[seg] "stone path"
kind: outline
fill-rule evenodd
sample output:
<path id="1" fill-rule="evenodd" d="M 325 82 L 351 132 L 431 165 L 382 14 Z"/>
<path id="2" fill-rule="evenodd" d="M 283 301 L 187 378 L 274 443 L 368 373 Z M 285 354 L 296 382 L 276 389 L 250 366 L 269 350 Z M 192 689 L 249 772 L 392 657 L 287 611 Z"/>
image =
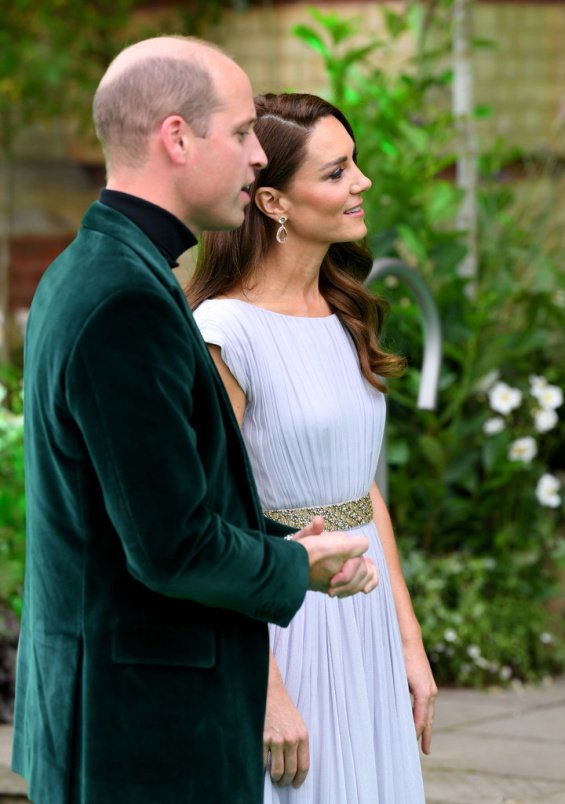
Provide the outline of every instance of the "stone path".
<path id="1" fill-rule="evenodd" d="M 427 804 L 533 804 L 538 801 L 565 804 L 565 677 L 545 687 L 484 693 L 467 690 L 442 690 L 438 699 L 432 754 L 423 759 Z"/>
<path id="2" fill-rule="evenodd" d="M 481 692 L 457 689 L 441 689 L 437 707 L 432 755 L 423 758 L 427 804 L 535 804 L 542 801 L 551 804 L 565 804 L 565 677 L 543 687 L 491 692 Z M 20 804 L 26 800 L 24 781 L 9 770 L 12 730 L 10 726 L 0 726 L 0 804 Z"/>

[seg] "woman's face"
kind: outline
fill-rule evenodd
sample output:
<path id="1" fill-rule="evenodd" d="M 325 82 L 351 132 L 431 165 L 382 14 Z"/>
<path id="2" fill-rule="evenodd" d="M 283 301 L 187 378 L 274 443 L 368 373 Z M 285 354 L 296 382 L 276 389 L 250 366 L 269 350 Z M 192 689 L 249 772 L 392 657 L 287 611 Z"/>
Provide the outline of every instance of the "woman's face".
<path id="1" fill-rule="evenodd" d="M 339 242 L 356 241 L 362 239 L 367 231 L 364 219 L 362 194 L 371 187 L 371 182 L 360 170 L 354 162 L 355 150 L 354 142 L 342 124 L 334 116 L 327 116 L 318 121 L 313 128 L 308 141 L 305 160 L 296 173 L 288 190 L 280 195 L 285 204 L 288 221 L 285 225 L 289 233 L 289 240 L 297 238 L 326 245 Z"/>

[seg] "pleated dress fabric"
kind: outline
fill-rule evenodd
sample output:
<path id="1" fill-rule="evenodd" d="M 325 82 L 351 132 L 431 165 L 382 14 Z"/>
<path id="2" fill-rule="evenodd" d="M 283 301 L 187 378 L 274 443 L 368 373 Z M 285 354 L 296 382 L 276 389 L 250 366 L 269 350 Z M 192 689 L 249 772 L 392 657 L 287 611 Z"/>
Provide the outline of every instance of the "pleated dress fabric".
<path id="1" fill-rule="evenodd" d="M 206 342 L 220 346 L 222 357 L 248 398 L 242 430 L 264 510 L 329 505 L 356 499 L 367 493 L 375 474 L 385 421 L 385 398 L 362 377 L 355 347 L 337 315 L 315 318 L 282 315 L 238 300 L 220 299 L 205 301 L 194 314 Z M 309 731 L 311 768 L 301 788 L 279 787 L 265 774 L 264 804 L 420 804 L 425 801 L 420 764 L 395 607 L 384 558 L 375 524 L 371 523 L 348 531 L 369 538 L 369 554 L 379 569 L 380 583 L 375 591 L 340 600 L 310 591 L 288 628 L 270 626 L 271 646 L 288 692 L 301 714 Z"/>

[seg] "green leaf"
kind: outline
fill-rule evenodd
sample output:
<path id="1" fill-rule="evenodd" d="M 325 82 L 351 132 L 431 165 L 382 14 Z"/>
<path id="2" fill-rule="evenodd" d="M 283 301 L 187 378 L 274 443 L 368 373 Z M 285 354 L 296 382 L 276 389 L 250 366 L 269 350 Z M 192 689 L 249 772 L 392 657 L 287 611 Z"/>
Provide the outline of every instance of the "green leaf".
<path id="1" fill-rule="evenodd" d="M 445 455 L 444 450 L 438 438 L 424 434 L 418 437 L 418 446 L 427 461 L 438 470 L 443 470 L 445 462 Z"/>
<path id="2" fill-rule="evenodd" d="M 377 48 L 382 47 L 382 43 L 379 41 L 375 41 L 367 46 L 349 51 L 343 55 L 343 64 L 349 66 L 357 62 L 362 62 L 366 57 L 369 54 Z"/>
<path id="3" fill-rule="evenodd" d="M 393 39 L 397 39 L 403 32 L 407 30 L 408 24 L 407 20 L 404 14 L 395 12 L 390 10 L 385 7 L 384 12 L 384 19 L 388 33 Z"/>
<path id="4" fill-rule="evenodd" d="M 452 220 L 455 215 L 461 200 L 462 192 L 452 184 L 446 181 L 439 181 L 431 185 L 426 195 L 426 201 L 429 218 L 432 223 L 436 224 L 442 221 Z"/>
<path id="5" fill-rule="evenodd" d="M 498 49 L 498 43 L 493 39 L 477 37 L 472 38 L 472 44 L 474 48 L 479 49 L 485 50 L 490 49 Z"/>
<path id="6" fill-rule="evenodd" d="M 299 24 L 293 27 L 292 32 L 299 38 L 310 48 L 318 52 L 325 57 L 329 54 L 328 48 L 319 35 L 314 30 L 307 26 Z"/>
<path id="7" fill-rule="evenodd" d="M 400 238 L 408 250 L 415 258 L 417 262 L 421 263 L 425 262 L 427 255 L 425 247 L 419 236 L 415 231 L 404 224 L 398 224 L 398 231 Z"/>
<path id="8" fill-rule="evenodd" d="M 430 137 L 427 131 L 423 127 L 413 125 L 403 120 L 399 121 L 399 129 L 407 141 L 416 151 L 423 152 L 428 151 L 430 143 Z"/>
<path id="9" fill-rule="evenodd" d="M 394 442 L 390 443 L 387 442 L 387 461 L 390 465 L 403 466 L 407 464 L 410 458 L 410 450 L 407 442 L 395 440 Z"/>

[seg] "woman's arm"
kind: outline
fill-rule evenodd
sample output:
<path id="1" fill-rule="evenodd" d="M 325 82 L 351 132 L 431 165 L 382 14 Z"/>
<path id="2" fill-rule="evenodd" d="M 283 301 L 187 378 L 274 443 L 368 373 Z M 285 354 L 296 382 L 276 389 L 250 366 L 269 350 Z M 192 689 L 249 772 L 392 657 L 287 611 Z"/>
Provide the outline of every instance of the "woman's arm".
<path id="1" fill-rule="evenodd" d="M 239 425 L 242 426 L 247 400 L 244 392 L 232 373 L 222 358 L 220 346 L 211 344 L 207 344 L 212 358 L 223 382 Z"/>
<path id="2" fill-rule="evenodd" d="M 309 767 L 309 741 L 308 732 L 301 715 L 288 695 L 276 661 L 271 651 L 269 651 L 269 674 L 265 722 L 264 726 L 263 745 L 264 766 L 266 767 L 269 751 L 271 755 L 270 773 L 272 780 L 282 785 L 292 784 L 296 788 L 302 784 L 306 777 Z M 209 344 L 209 350 L 224 384 L 239 424 L 242 425 L 247 402 L 245 393 L 221 357 L 220 347 Z"/>
<path id="3" fill-rule="evenodd" d="M 413 711 L 417 737 L 421 739 L 422 752 L 430 754 L 432 725 L 437 689 L 423 644 L 421 630 L 415 615 L 409 593 L 403 575 L 391 521 L 386 505 L 375 482 L 370 489 L 375 521 L 384 553 L 394 598 L 403 645 L 404 657 L 409 687 L 413 697 Z"/>

